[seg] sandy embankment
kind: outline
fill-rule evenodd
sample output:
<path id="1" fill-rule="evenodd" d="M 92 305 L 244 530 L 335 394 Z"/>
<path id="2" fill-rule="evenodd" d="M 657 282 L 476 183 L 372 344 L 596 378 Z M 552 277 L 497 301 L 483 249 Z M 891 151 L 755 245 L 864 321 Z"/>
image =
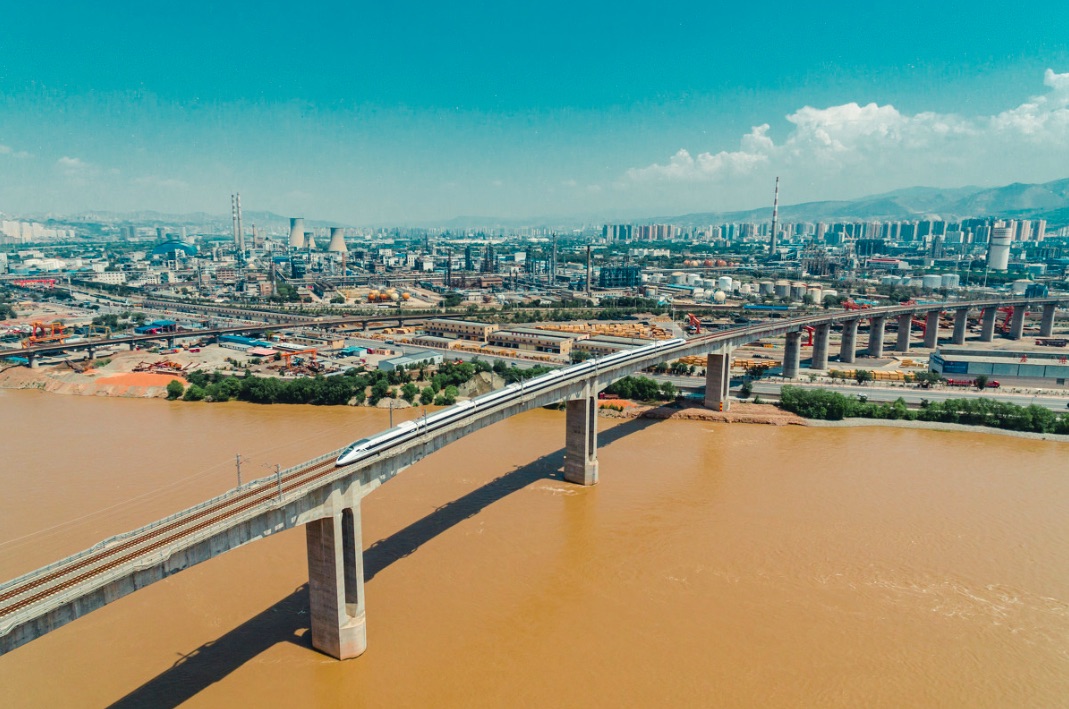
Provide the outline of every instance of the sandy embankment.
<path id="1" fill-rule="evenodd" d="M 625 400 L 600 401 L 600 415 L 611 418 L 643 418 L 714 421 L 729 423 L 749 423 L 775 425 L 809 425 L 808 420 L 772 405 L 740 402 L 733 403 L 729 411 L 723 412 L 707 409 L 697 404 L 654 406 L 639 404 Z M 623 408 L 622 411 L 615 410 L 614 406 Z"/>
<path id="2" fill-rule="evenodd" d="M 37 389 L 49 392 L 70 395 L 128 397 L 133 398 L 166 398 L 166 387 L 170 381 L 175 380 L 188 384 L 181 375 L 129 371 L 141 361 L 148 358 L 142 353 L 133 352 L 114 355 L 105 367 L 78 372 L 64 365 L 51 366 L 35 369 L 19 366 L 9 368 L 0 373 L 0 388 L 21 389 Z"/>

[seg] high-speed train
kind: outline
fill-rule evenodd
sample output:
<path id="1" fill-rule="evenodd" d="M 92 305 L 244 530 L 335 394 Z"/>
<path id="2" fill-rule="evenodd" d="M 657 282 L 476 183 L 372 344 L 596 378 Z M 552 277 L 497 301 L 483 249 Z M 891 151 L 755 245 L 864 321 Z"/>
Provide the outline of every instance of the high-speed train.
<path id="1" fill-rule="evenodd" d="M 619 351 L 601 358 L 588 360 L 565 368 L 554 370 L 527 381 L 516 383 L 460 403 L 419 419 L 403 422 L 392 428 L 369 437 L 357 440 L 343 450 L 336 461 L 336 467 L 349 465 L 374 454 L 380 453 L 415 437 L 448 425 L 473 413 L 491 408 L 554 385 L 630 358 L 682 344 L 685 339 L 673 339 L 656 342 L 633 349 Z"/>

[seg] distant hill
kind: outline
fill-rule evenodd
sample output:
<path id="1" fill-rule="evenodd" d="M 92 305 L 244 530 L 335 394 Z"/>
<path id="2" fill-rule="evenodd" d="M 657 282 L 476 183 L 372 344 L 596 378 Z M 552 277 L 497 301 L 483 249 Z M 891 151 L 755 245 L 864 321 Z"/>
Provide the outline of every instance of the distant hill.
<path id="1" fill-rule="evenodd" d="M 1069 225 L 1069 178 L 1041 184 L 1014 184 L 993 188 L 968 187 L 950 188 L 913 187 L 848 201 L 823 201 L 781 206 L 778 217 L 784 222 L 938 219 L 952 221 L 975 217 L 994 217 L 1047 219 L 1050 227 Z M 745 211 L 697 213 L 642 221 L 675 223 L 688 226 L 697 226 L 729 222 L 758 222 L 771 220 L 770 207 Z"/>

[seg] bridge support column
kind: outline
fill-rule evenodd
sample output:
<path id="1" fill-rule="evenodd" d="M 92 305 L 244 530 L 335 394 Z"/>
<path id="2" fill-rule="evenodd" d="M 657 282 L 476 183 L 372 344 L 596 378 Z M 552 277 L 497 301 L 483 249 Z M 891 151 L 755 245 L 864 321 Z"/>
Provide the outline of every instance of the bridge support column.
<path id="1" fill-rule="evenodd" d="M 1056 304 L 1047 304 L 1043 306 L 1042 317 L 1040 328 L 1040 337 L 1050 337 L 1053 333 L 1055 318 Z"/>
<path id="2" fill-rule="evenodd" d="M 1014 340 L 1018 340 L 1022 338 L 1024 329 L 1026 310 L 1024 306 L 1015 306 L 1011 317 L 1009 338 Z"/>
<path id="3" fill-rule="evenodd" d="M 844 321 L 843 325 L 842 336 L 839 359 L 840 363 L 851 363 L 855 362 L 857 334 L 860 320 L 856 319 Z"/>
<path id="4" fill-rule="evenodd" d="M 176 341 L 174 337 L 168 337 L 166 340 L 167 348 L 172 349 L 175 347 L 175 341 Z"/>
<path id="5" fill-rule="evenodd" d="M 588 383 L 584 393 L 580 398 L 566 401 L 566 437 L 564 473 L 565 480 L 576 484 L 588 486 L 596 484 L 598 480 L 598 466 L 596 445 L 597 435 L 597 408 L 598 404 L 593 387 Z"/>
<path id="6" fill-rule="evenodd" d="M 896 351 L 903 353 L 909 352 L 913 314 L 903 314 L 898 317 L 898 329 L 896 345 Z"/>
<path id="7" fill-rule="evenodd" d="M 828 347 L 831 325 L 828 323 L 815 326 L 813 340 L 812 359 L 810 367 L 813 370 L 827 370 L 828 366 Z"/>
<path id="8" fill-rule="evenodd" d="M 782 377 L 791 379 L 797 378 L 800 365 L 801 336 L 801 332 L 794 331 L 786 334 L 786 339 L 782 371 Z"/>
<path id="9" fill-rule="evenodd" d="M 963 345 L 965 341 L 967 327 L 968 309 L 960 309 L 955 312 L 954 321 L 954 325 L 952 341 L 954 345 Z"/>
<path id="10" fill-rule="evenodd" d="M 885 316 L 874 316 L 870 318 L 870 328 L 868 350 L 868 356 L 875 358 L 880 358 L 883 356 Z"/>
<path id="11" fill-rule="evenodd" d="M 721 354 L 708 354 L 707 359 L 705 394 L 704 404 L 706 408 L 722 411 L 728 411 L 730 407 L 730 379 L 731 359 L 730 352 Z"/>
<path id="12" fill-rule="evenodd" d="M 330 517 L 309 522 L 305 525 L 309 571 L 309 595 L 312 644 L 318 650 L 339 660 L 355 658 L 367 650 L 361 518 L 360 506 L 358 501 L 356 505 Z"/>
<path id="13" fill-rule="evenodd" d="M 982 342 L 992 342 L 994 337 L 994 331 L 998 311 L 996 307 L 990 307 L 982 309 L 980 340 Z"/>
<path id="14" fill-rule="evenodd" d="M 91 361 L 94 360 L 95 356 L 95 349 L 92 347 L 88 347 L 87 350 L 87 361 Z"/>
<path id="15" fill-rule="evenodd" d="M 930 311 L 926 316 L 923 346 L 928 349 L 935 349 L 938 345 L 940 319 L 941 311 Z"/>
<path id="16" fill-rule="evenodd" d="M 27 356 L 28 364 L 29 368 L 34 369 L 39 368 L 39 363 L 38 363 L 36 354 L 30 353 Z"/>

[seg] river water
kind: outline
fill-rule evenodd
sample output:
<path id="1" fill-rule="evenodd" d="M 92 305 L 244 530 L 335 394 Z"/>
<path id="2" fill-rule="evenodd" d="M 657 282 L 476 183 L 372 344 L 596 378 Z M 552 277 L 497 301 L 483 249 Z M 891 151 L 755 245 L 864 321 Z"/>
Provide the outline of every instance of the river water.
<path id="1" fill-rule="evenodd" d="M 884 428 L 814 429 L 692 422 L 602 422 L 599 486 L 583 489 L 560 481 L 564 413 L 537 410 L 483 430 L 433 455 L 365 499 L 363 505 L 369 650 L 359 659 L 338 663 L 309 648 L 303 530 L 297 529 L 243 547 L 142 590 L 0 658 L 0 703 L 6 706 L 421 706 L 1066 706 L 1069 698 L 1069 444 L 992 435 Z M 233 455 L 243 453 L 245 480 L 316 455 L 386 425 L 389 413 L 370 409 L 200 404 L 61 396 L 25 391 L 0 391 L 4 459 L 0 482 L 0 577 L 6 579 L 218 493 L 236 482 Z"/>

